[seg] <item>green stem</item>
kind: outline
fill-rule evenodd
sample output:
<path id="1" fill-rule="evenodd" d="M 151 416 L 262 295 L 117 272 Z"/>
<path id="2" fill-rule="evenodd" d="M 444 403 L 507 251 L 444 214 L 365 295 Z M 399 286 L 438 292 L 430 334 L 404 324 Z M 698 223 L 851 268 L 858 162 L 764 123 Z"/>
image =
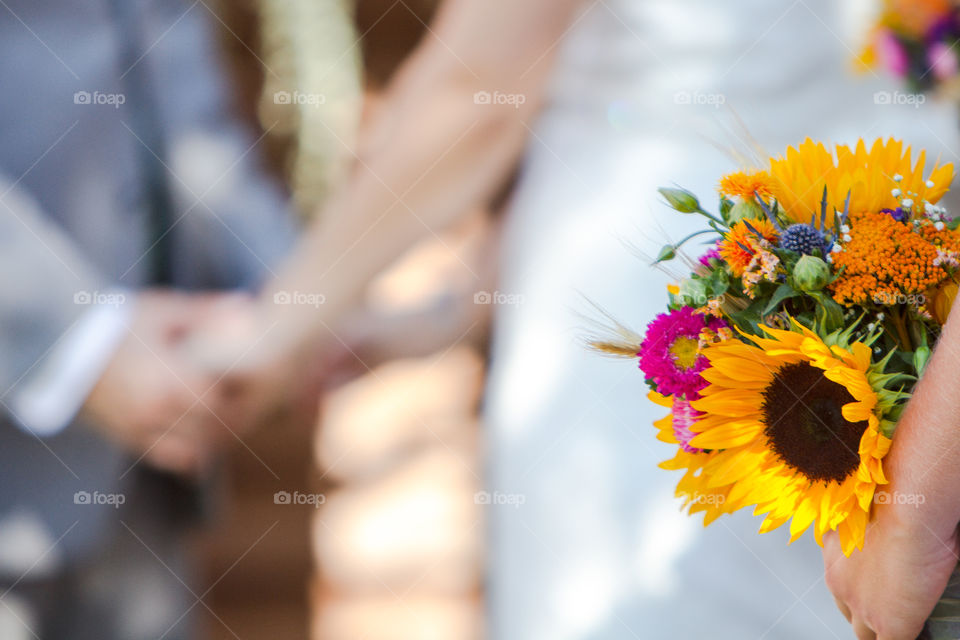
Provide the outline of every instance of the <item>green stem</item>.
<path id="1" fill-rule="evenodd" d="M 716 230 L 711 228 L 694 232 L 688 235 L 672 246 L 678 249 L 685 243 L 692 238 L 696 236 L 708 233 L 721 233 Z"/>
<path id="2" fill-rule="evenodd" d="M 900 348 L 905 351 L 909 352 L 913 350 L 911 341 L 905 325 L 902 313 L 902 309 L 897 309 L 894 313 L 892 309 L 889 317 L 890 317 L 897 332 L 900 343 Z"/>
<path id="3" fill-rule="evenodd" d="M 723 221 L 712 214 L 702 209 L 698 209 L 696 212 L 710 219 L 724 227 L 729 227 Z"/>

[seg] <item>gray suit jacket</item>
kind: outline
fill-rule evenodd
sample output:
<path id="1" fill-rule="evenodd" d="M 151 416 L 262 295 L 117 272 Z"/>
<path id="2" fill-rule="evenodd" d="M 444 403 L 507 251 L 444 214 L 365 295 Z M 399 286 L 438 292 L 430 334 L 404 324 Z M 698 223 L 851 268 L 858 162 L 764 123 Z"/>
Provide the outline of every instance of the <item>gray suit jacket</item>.
<path id="1" fill-rule="evenodd" d="M 137 163 L 140 144 L 130 103 L 123 98 L 130 74 L 142 74 L 154 94 L 174 207 L 172 236 L 175 285 L 191 289 L 253 286 L 292 243 L 294 227 L 281 191 L 256 167 L 256 139 L 229 114 L 229 90 L 217 59 L 212 5 L 175 0 L 121 0 L 135 6 L 142 57 L 132 65 L 121 54 L 123 38 L 108 0 L 7 0 L 0 9 L 0 247 L 0 402 L 24 380 L 86 309 L 82 295 L 118 286 L 137 288 L 146 284 L 151 242 L 142 163 Z M 113 506 L 74 504 L 76 491 L 116 492 L 120 475 L 128 464 L 123 455 L 79 423 L 46 440 L 22 431 L 8 412 L 0 421 L 0 522 L 14 514 L 42 522 L 54 540 L 67 531 L 55 553 L 77 558 L 99 545 L 117 514 Z M 8 571 L 1 560 L 12 550 L 0 548 L 0 578 Z"/>

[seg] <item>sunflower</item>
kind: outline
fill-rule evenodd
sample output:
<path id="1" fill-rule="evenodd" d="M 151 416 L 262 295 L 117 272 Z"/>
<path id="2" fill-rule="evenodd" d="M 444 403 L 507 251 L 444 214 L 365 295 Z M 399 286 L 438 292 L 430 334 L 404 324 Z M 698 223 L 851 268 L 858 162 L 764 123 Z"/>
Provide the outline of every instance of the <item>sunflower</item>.
<path id="1" fill-rule="evenodd" d="M 953 164 L 935 165 L 928 177 L 924 177 L 925 152 L 920 153 L 915 163 L 911 160 L 911 149 L 896 139 L 877 139 L 868 151 L 865 142 L 861 139 L 852 151 L 847 145 L 837 145 L 833 154 L 821 143 L 816 143 L 809 139 L 796 147 L 788 147 L 785 157 L 771 158 L 770 174 L 773 178 L 773 194 L 781 208 L 791 222 L 810 222 L 813 217 L 819 227 L 823 192 L 826 187 L 827 211 L 831 218 L 834 210 L 843 212 L 848 193 L 850 197 L 849 211 L 853 213 L 878 212 L 886 208 L 895 209 L 900 205 L 892 192 L 895 187 L 911 194 L 914 201 L 935 204 L 948 189 L 953 177 Z M 900 183 L 895 185 L 893 178 L 898 175 L 903 177 Z"/>
<path id="2" fill-rule="evenodd" d="M 676 495 L 684 500 L 684 506 L 692 513 L 704 512 L 704 524 L 708 525 L 721 515 L 731 512 L 727 507 L 727 496 L 731 487 L 706 488 L 701 486 L 700 475 L 704 465 L 717 455 L 715 452 L 706 452 L 686 445 L 686 436 L 693 433 L 686 430 L 684 425 L 675 425 L 676 415 L 672 412 L 653 423 L 658 430 L 657 439 L 665 443 L 678 445 L 678 450 L 674 457 L 659 464 L 659 467 L 668 470 L 681 470 L 685 472 L 676 489 Z M 658 405 L 675 410 L 678 400 L 674 397 L 666 396 L 652 391 L 648 395 L 648 399 Z"/>
<path id="3" fill-rule="evenodd" d="M 752 219 L 748 221 L 740 221 L 733 225 L 719 244 L 719 252 L 722 257 L 729 265 L 734 275 L 741 276 L 750 264 L 760 245 L 760 239 L 754 231 L 758 232 L 767 242 L 776 242 L 778 235 L 776 227 L 769 221 L 765 219 Z"/>
<path id="4" fill-rule="evenodd" d="M 731 340 L 707 346 L 703 351 L 711 366 L 701 374 L 710 383 L 690 405 L 702 415 L 690 428 L 695 434 L 688 446 L 710 451 L 697 455 L 681 450 L 669 466 L 688 470 L 678 491 L 692 503 L 721 494 L 725 501 L 707 512 L 714 516 L 756 504 L 755 514 L 767 514 L 760 531 L 770 531 L 792 518 L 790 529 L 792 542 L 813 524 L 818 543 L 827 530 L 837 530 L 845 555 L 862 546 L 876 485 L 886 483 L 881 462 L 891 445 L 889 423 L 881 417 L 906 396 L 882 388 L 895 377 L 882 374 L 883 364 L 871 365 L 871 348 L 862 342 L 847 343 L 850 333 L 833 334 L 825 340 L 793 320 L 793 331 L 762 327 L 768 337 L 747 336 L 753 344 Z"/>

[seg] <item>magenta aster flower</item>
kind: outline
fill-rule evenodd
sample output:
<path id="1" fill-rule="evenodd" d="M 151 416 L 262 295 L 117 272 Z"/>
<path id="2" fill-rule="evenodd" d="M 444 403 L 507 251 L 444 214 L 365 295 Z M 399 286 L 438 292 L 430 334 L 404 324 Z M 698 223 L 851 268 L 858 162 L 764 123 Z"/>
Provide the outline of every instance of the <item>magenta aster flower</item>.
<path id="1" fill-rule="evenodd" d="M 657 391 L 664 395 L 684 396 L 688 399 L 695 399 L 707 383 L 699 374 L 709 365 L 707 359 L 699 353 L 699 335 L 705 327 L 715 331 L 728 325 L 721 319 L 700 314 L 691 307 L 682 307 L 676 310 L 659 315 L 649 324 L 638 354 L 640 361 L 639 366 L 647 378 L 655 383 Z"/>
<path id="2" fill-rule="evenodd" d="M 701 414 L 689 404 L 691 403 L 683 398 L 675 397 L 673 402 L 672 411 L 672 423 L 674 434 L 682 449 L 689 453 L 698 453 L 703 450 L 689 445 L 690 440 L 696 435 L 691 429 L 692 424 L 698 420 Z"/>
<path id="3" fill-rule="evenodd" d="M 718 261 L 722 261 L 722 257 L 717 247 L 715 246 L 709 250 L 705 253 L 699 257 L 699 263 L 705 267 L 711 267 L 710 262 L 711 259 L 714 259 Z"/>

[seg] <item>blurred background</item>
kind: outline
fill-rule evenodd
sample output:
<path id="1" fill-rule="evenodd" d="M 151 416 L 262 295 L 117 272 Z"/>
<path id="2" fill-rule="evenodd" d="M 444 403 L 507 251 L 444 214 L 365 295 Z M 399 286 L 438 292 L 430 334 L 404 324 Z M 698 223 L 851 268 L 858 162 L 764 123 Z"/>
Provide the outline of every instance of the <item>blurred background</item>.
<path id="1" fill-rule="evenodd" d="M 488 305 L 472 305 L 469 314 L 455 314 L 439 330 L 447 336 L 442 350 L 414 358 L 392 358 L 389 352 L 363 354 L 363 361 L 379 363 L 368 371 L 355 361 L 353 374 L 321 399 L 321 422 L 316 426 L 292 419 L 256 433 L 229 454 L 221 514 L 197 542 L 207 584 L 213 585 L 200 612 L 208 639 L 446 639 L 483 638 L 483 518 L 474 494 L 482 489 L 478 412 L 484 372 Z M 378 93 L 421 37 L 438 3 L 434 0 L 382 0 L 291 2 L 236 0 L 212 4 L 221 18 L 219 40 L 234 77 L 237 108 L 257 130 L 269 132 L 258 149 L 301 211 L 309 213 L 348 164 L 360 100 L 373 110 Z M 414 248 L 371 287 L 369 304 L 385 314 L 414 314 L 425 308 L 447 305 L 463 287 L 478 288 L 471 272 L 489 271 L 491 218 L 488 212 L 478 211 L 465 225 L 439 238 L 433 237 Z M 327 92 L 322 105 L 277 104 L 276 92 L 293 92 L 322 83 Z M 311 504 L 295 504 L 294 493 L 320 497 Z"/>

